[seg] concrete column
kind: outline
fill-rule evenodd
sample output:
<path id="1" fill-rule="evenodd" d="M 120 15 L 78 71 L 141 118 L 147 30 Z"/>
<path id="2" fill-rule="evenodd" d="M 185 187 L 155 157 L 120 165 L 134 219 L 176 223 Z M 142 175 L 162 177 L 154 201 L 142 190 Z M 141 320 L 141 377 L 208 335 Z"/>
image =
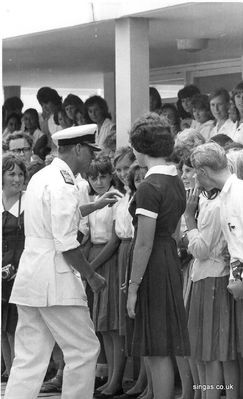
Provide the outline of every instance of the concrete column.
<path id="1" fill-rule="evenodd" d="M 194 84 L 194 80 L 193 73 L 190 71 L 186 71 L 184 77 L 185 75 L 184 81 L 185 79 L 184 85 L 187 85 Z"/>
<path id="2" fill-rule="evenodd" d="M 114 72 L 107 72 L 109 73 L 104 73 L 103 77 L 104 97 L 104 98 L 108 104 L 109 110 L 112 116 L 112 120 L 114 121 L 116 120 L 115 103 L 115 76 Z"/>
<path id="3" fill-rule="evenodd" d="M 8 99 L 7 98 L 13 97 L 17 96 L 15 97 L 20 97 L 21 93 L 21 86 L 4 86 L 4 100 Z"/>
<path id="4" fill-rule="evenodd" d="M 241 69 L 242 81 L 243 79 L 243 54 L 241 57 Z"/>
<path id="5" fill-rule="evenodd" d="M 116 116 L 117 142 L 117 147 L 128 144 L 128 133 L 134 120 L 149 110 L 149 49 L 148 34 L 149 24 L 147 19 L 124 18 L 116 21 L 116 45 Z"/>

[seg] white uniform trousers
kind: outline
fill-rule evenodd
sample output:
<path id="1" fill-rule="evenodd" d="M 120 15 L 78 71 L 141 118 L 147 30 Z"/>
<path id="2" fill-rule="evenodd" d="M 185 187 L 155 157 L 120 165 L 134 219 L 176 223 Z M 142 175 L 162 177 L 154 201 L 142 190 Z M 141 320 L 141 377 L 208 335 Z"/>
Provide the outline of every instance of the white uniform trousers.
<path id="1" fill-rule="evenodd" d="M 57 306 L 36 308 L 18 305 L 18 322 L 15 337 L 15 355 L 4 397 L 6 399 L 34 399 L 38 396 L 49 362 L 50 358 L 55 342 L 59 345 L 63 352 L 65 364 L 63 379 L 62 394 L 61 399 L 89 399 L 93 398 L 95 371 L 96 363 L 99 352 L 99 342 L 95 334 L 92 321 L 91 321 L 88 308 L 80 306 Z"/>

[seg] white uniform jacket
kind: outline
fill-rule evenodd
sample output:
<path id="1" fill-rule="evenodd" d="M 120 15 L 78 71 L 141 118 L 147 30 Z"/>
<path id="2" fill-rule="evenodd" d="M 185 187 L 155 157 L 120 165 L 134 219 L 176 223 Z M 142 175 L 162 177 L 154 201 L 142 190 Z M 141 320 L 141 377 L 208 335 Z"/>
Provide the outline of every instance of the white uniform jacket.
<path id="1" fill-rule="evenodd" d="M 56 305 L 80 305 L 87 306 L 87 300 L 83 284 L 79 273 L 73 269 L 71 265 L 67 264 L 63 256 L 62 252 L 78 247 L 77 234 L 80 219 L 78 186 L 76 185 L 74 175 L 66 163 L 59 158 L 55 158 L 51 164 L 40 171 L 32 177 L 27 188 L 25 202 L 25 231 L 26 237 L 24 250 L 20 262 L 11 297 L 10 302 L 22 305 L 38 307 L 44 307 Z"/>

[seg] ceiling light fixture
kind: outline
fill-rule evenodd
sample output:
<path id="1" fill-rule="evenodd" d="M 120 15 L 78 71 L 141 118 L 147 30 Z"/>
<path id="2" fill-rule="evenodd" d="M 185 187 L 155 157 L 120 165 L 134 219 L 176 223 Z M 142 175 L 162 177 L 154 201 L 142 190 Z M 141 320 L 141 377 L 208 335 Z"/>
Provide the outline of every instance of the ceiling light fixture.
<path id="1" fill-rule="evenodd" d="M 193 52 L 200 51 L 208 47 L 208 45 L 209 39 L 177 39 L 177 48 L 178 50 L 182 50 L 190 52 Z"/>

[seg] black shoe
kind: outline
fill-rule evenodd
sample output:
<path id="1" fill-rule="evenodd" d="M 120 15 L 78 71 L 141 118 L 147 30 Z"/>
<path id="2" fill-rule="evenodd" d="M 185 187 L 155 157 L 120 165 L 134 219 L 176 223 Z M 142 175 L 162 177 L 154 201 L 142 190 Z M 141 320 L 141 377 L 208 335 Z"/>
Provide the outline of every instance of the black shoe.
<path id="1" fill-rule="evenodd" d="M 121 390 L 115 392 L 115 393 L 110 394 L 106 394 L 101 392 L 94 395 L 95 398 L 100 399 L 110 399 L 115 397 L 113 396 L 118 396 L 124 394 L 124 393 L 123 389 L 119 389 Z"/>
<path id="2" fill-rule="evenodd" d="M 96 377 L 95 380 L 95 390 L 99 387 L 103 385 L 107 382 L 108 378 L 106 377 Z"/>
<path id="3" fill-rule="evenodd" d="M 43 383 L 41 389 L 40 388 L 40 393 L 53 393 L 58 392 L 58 393 L 62 391 L 62 377 L 56 376 L 50 380 Z"/>
<path id="4" fill-rule="evenodd" d="M 8 381 L 9 376 L 7 374 L 3 373 L 1 376 L 1 382 L 3 383 Z"/>
<path id="5" fill-rule="evenodd" d="M 138 397 L 141 393 L 142 392 L 133 394 L 124 393 L 121 395 L 119 395 L 113 396 L 113 399 L 133 399 Z"/>

